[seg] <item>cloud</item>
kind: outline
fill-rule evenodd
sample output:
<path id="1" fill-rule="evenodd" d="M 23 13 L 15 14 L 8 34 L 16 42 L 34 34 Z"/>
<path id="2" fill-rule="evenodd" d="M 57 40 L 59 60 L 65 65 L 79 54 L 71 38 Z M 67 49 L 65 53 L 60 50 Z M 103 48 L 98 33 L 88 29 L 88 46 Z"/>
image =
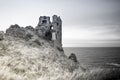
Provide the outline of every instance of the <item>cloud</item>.
<path id="1" fill-rule="evenodd" d="M 95 26 L 97 27 L 93 26 L 83 26 L 82 24 L 82 27 L 70 27 L 67 31 L 67 28 L 63 28 L 63 35 L 64 33 L 63 38 L 66 39 L 71 39 L 76 40 L 74 39 L 78 40 L 76 39 L 81 40 L 120 40 L 120 27 L 118 26 Z"/>

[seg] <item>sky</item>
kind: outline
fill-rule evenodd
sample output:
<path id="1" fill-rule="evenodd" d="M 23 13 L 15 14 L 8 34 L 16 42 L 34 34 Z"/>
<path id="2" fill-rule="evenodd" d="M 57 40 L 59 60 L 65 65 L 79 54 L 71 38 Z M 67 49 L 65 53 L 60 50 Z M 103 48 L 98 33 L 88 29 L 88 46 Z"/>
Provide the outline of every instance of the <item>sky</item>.
<path id="1" fill-rule="evenodd" d="M 0 30 L 4 30 L 13 24 L 19 24 L 19 25 L 24 27 L 30 25 L 34 27 L 37 26 L 38 22 L 40 16 L 51 16 L 55 14 L 61 17 L 62 21 L 62 39 L 63 47 L 120 47 L 120 0 L 0 0 Z"/>

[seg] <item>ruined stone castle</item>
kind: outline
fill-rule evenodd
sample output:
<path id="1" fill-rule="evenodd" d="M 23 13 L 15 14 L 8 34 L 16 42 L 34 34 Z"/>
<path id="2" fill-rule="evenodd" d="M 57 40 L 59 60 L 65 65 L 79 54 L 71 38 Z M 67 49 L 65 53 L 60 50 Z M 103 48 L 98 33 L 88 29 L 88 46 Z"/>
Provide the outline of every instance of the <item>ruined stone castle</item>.
<path id="1" fill-rule="evenodd" d="M 41 16 L 39 17 L 39 21 L 36 27 L 34 29 L 32 26 L 22 27 L 18 26 L 20 25 L 14 24 L 16 25 L 11 25 L 10 28 L 9 27 L 6 31 L 6 35 L 12 36 L 14 37 L 18 37 L 24 39 L 28 41 L 34 39 L 32 40 L 36 39 L 34 37 L 36 36 L 40 38 L 44 38 L 46 40 L 52 44 L 50 45 L 52 45 L 57 48 L 61 50 L 62 50 L 62 23 L 61 18 L 56 15 L 53 15 L 52 17 L 52 21 L 51 21 L 49 16 Z"/>
<path id="2" fill-rule="evenodd" d="M 62 23 L 61 18 L 56 15 L 53 15 L 52 17 L 52 21 L 51 21 L 49 16 L 40 16 L 38 24 L 36 27 L 36 31 L 37 35 L 39 35 L 41 37 L 45 38 L 45 39 L 53 41 L 54 46 L 55 46 L 59 48 L 63 47 L 62 46 Z"/>

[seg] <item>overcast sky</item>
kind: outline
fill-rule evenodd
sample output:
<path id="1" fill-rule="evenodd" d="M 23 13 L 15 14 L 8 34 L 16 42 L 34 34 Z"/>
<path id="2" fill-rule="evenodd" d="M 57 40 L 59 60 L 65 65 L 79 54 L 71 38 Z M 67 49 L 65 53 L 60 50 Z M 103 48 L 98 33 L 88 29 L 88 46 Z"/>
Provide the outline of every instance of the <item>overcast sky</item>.
<path id="1" fill-rule="evenodd" d="M 120 46 L 120 0 L 0 0 L 0 30 L 4 30 L 10 26 L 12 24 L 18 24 L 21 26 L 25 26 L 30 25 L 34 27 L 38 24 L 39 15 L 40 16 L 45 16 L 43 15 L 50 16 L 51 16 L 55 14 L 60 16 L 63 22 L 63 46 L 87 46 L 85 47 L 93 46 L 91 47 L 98 46 L 98 47 L 105 46 L 111 47 L 114 46 Z"/>

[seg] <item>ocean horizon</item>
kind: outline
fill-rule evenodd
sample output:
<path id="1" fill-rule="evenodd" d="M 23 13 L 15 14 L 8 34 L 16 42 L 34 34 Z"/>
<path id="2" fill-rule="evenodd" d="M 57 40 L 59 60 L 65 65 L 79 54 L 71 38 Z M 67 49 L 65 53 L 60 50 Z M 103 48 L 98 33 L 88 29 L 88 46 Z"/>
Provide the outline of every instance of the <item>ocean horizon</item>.
<path id="1" fill-rule="evenodd" d="M 120 47 L 64 47 L 64 51 L 67 56 L 68 56 L 72 53 L 74 53 L 76 55 L 77 59 L 80 63 L 89 67 L 99 67 L 110 68 L 114 68 L 112 67 L 116 68 L 120 68 Z"/>

